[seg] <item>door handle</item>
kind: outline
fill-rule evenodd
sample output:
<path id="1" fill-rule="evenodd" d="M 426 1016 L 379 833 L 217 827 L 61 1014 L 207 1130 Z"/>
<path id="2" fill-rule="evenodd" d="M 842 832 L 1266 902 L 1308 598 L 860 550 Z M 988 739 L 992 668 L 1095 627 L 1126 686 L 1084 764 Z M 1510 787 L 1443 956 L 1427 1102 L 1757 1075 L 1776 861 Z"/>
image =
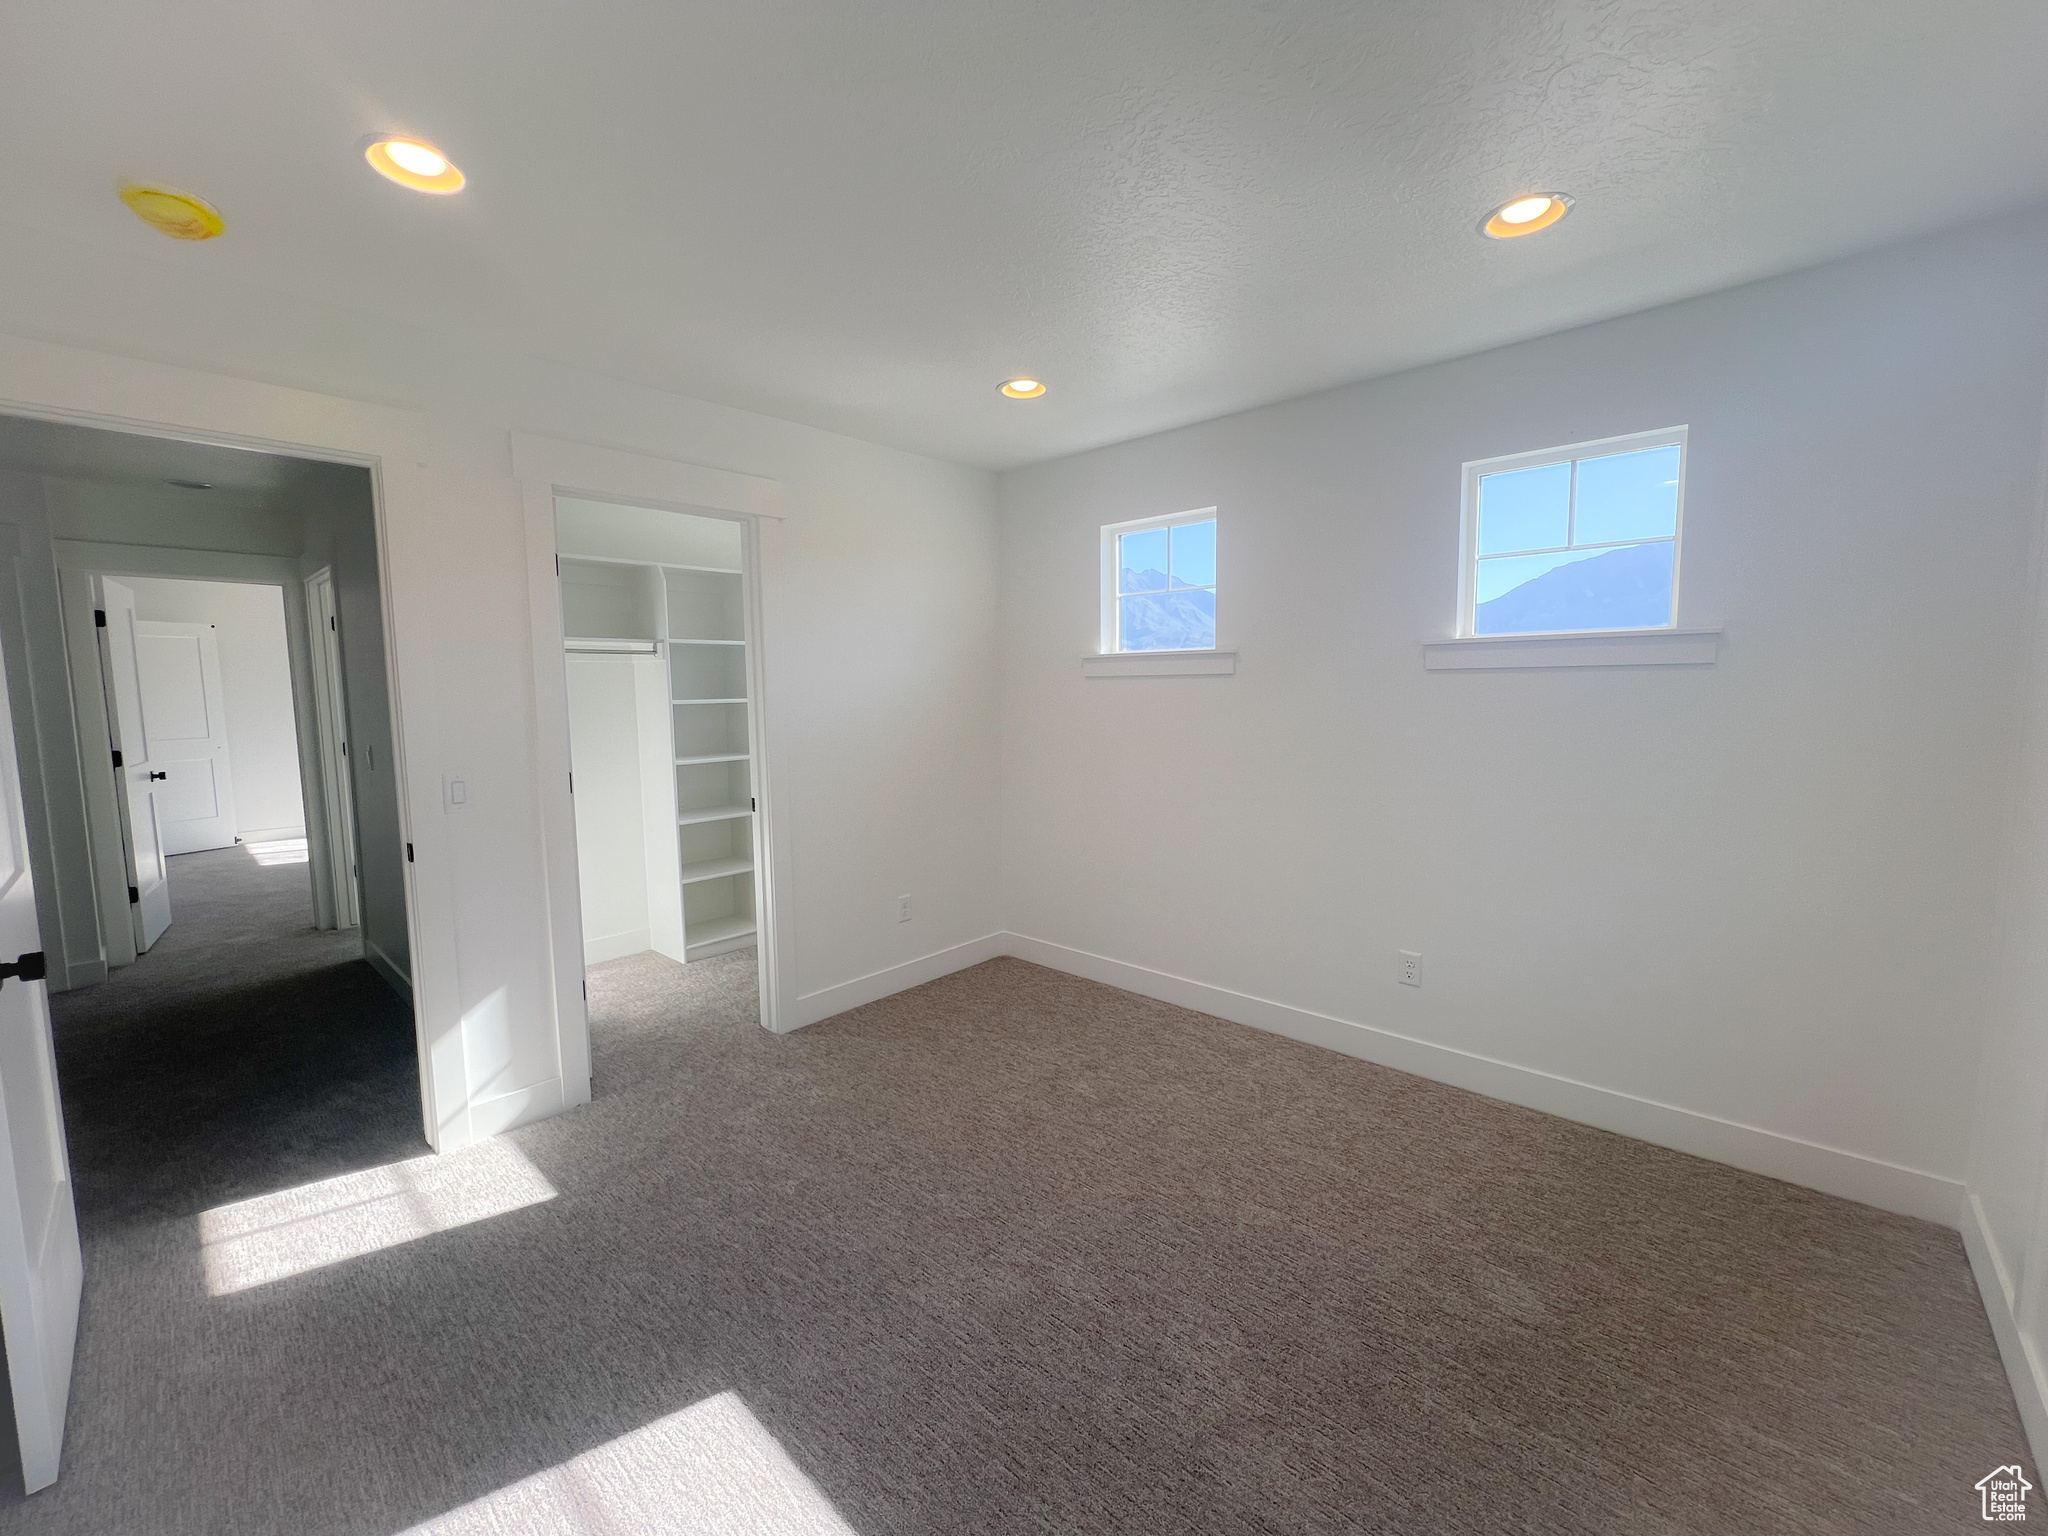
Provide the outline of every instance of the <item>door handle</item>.
<path id="1" fill-rule="evenodd" d="M 167 771 L 152 771 L 148 773 L 147 778 L 152 781 L 165 780 L 168 778 Z"/>
<path id="2" fill-rule="evenodd" d="M 0 964 L 0 985 L 8 978 L 18 978 L 25 982 L 45 979 L 47 972 L 45 952 L 37 951 L 20 955 L 13 964 Z"/>

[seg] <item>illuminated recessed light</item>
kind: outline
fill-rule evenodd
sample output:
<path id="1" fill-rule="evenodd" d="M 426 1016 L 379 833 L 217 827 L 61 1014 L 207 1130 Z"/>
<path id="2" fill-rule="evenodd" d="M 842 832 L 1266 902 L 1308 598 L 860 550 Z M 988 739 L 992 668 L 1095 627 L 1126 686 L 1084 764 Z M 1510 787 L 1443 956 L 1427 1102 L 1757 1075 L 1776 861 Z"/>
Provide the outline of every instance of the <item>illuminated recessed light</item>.
<path id="1" fill-rule="evenodd" d="M 416 138 L 386 135 L 368 140 L 363 148 L 365 157 L 371 167 L 390 180 L 416 190 L 440 194 L 455 193 L 466 185 L 466 176 L 444 154 L 432 145 Z"/>
<path id="2" fill-rule="evenodd" d="M 180 240 L 201 241 L 217 237 L 225 230 L 224 220 L 218 210 L 208 202 L 192 194 L 168 187 L 125 182 L 119 189 L 120 199 L 141 219 L 163 234 Z"/>
<path id="3" fill-rule="evenodd" d="M 1015 399 L 1030 399 L 1045 395 L 1047 387 L 1043 382 L 1030 378 L 1020 377 L 1005 381 L 1000 387 L 1000 392 L 1007 397 Z"/>
<path id="4" fill-rule="evenodd" d="M 1481 229 L 1484 234 L 1497 239 L 1512 238 L 1545 229 L 1561 220 L 1573 205 L 1573 198 L 1561 193 L 1530 194 L 1513 200 L 1499 207 L 1482 222 Z"/>

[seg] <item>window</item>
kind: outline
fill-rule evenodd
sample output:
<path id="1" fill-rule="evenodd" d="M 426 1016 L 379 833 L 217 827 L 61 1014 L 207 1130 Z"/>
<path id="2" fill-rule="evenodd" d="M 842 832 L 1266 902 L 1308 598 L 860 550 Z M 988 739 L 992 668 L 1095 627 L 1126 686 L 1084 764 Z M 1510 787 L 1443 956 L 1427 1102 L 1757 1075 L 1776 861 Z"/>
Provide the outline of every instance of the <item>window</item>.
<path id="1" fill-rule="evenodd" d="M 1464 469 L 1464 530 L 1459 633 L 1468 637 L 1660 629 L 1675 627 L 1686 430 L 1678 428 L 1465 464 Z"/>
<path id="2" fill-rule="evenodd" d="M 1103 604 L 1104 650 L 1111 653 L 1180 650 L 1212 650 L 1216 645 L 1217 522 L 1214 508 L 1167 517 L 1115 525 L 1103 529 Z"/>

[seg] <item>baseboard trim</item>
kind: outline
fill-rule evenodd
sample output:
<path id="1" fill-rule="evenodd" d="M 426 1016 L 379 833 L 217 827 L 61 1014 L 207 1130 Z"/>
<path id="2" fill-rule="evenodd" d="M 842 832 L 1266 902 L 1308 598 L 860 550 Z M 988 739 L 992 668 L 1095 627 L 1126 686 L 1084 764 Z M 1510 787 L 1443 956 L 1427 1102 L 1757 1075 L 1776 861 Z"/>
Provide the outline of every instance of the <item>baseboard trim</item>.
<path id="1" fill-rule="evenodd" d="M 305 838 L 307 834 L 305 827 L 284 827 L 280 828 L 237 829 L 238 842 L 247 843 L 293 840 Z"/>
<path id="2" fill-rule="evenodd" d="M 71 963 L 65 969 L 66 974 L 63 983 L 48 989 L 52 991 L 71 990 L 105 981 L 110 973 L 110 966 L 103 958 L 89 961 Z"/>
<path id="3" fill-rule="evenodd" d="M 372 967 L 409 1007 L 413 1005 L 413 992 L 409 977 L 406 972 L 397 966 L 381 948 L 366 936 L 363 940 L 365 958 Z"/>
<path id="4" fill-rule="evenodd" d="M 469 1110 L 469 1136 L 472 1143 L 514 1128 L 558 1114 L 566 1107 L 560 1079 L 550 1079 L 545 1082 L 471 1103 Z M 443 1152 L 456 1149 L 444 1146 Z"/>
<path id="5" fill-rule="evenodd" d="M 993 933 L 797 997 L 793 1007 L 785 1010 L 784 1031 L 801 1028 L 1009 952 L 1006 947 L 1007 934 Z"/>
<path id="6" fill-rule="evenodd" d="M 1012 932 L 994 950 L 1102 983 L 1671 1149 L 1954 1228 L 1962 1221 L 1963 1187 L 1956 1180 L 1346 1020 L 1286 1005 Z"/>
<path id="7" fill-rule="evenodd" d="M 1963 1242 L 2036 1465 L 2043 1465 L 2043 1454 L 2048 1451 L 2048 1376 L 2019 1326 L 2014 1309 L 2015 1290 L 1976 1195 L 1972 1192 L 1965 1197 L 1961 1226 Z"/>
<path id="8" fill-rule="evenodd" d="M 641 953 L 651 948 L 649 929 L 644 928 L 607 935 L 584 941 L 585 964 L 590 965 Z"/>

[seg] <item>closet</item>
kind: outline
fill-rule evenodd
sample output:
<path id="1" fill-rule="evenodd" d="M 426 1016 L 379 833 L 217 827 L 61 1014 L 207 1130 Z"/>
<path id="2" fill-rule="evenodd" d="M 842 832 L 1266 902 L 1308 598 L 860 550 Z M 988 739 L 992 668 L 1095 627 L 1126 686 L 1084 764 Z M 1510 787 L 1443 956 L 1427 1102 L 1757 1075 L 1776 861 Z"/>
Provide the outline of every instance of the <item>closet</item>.
<path id="1" fill-rule="evenodd" d="M 560 497 L 556 509 L 576 828 L 586 964 L 652 951 L 685 964 L 755 943 L 757 846 L 741 525 L 736 522 Z"/>

